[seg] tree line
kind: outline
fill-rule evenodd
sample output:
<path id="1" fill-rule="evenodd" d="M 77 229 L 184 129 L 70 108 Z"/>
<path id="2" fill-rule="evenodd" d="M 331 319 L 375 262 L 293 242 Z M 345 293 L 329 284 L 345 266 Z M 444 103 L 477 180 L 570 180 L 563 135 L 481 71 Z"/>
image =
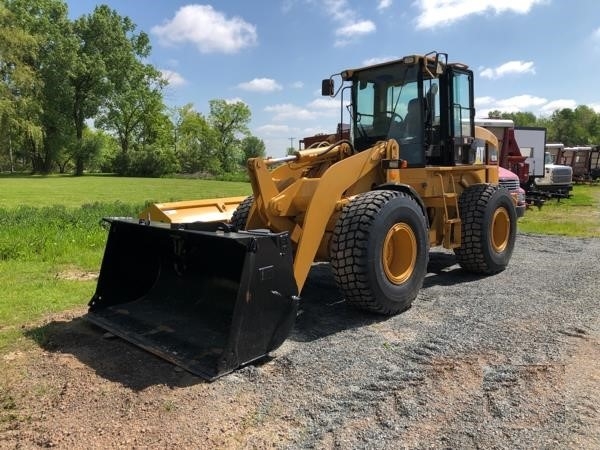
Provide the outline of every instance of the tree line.
<path id="1" fill-rule="evenodd" d="M 165 105 L 163 94 L 167 81 L 158 69 L 145 62 L 151 51 L 149 37 L 130 20 L 105 5 L 98 6 L 89 14 L 70 21 L 66 3 L 62 0 L 0 0 L 0 171 L 17 171 L 44 174 L 55 172 L 81 174 L 85 171 L 111 172 L 125 175 L 158 176 L 169 173 L 199 173 L 215 175 L 237 171 L 248 157 L 265 154 L 265 144 L 250 133 L 248 125 L 252 116 L 248 106 L 242 102 L 231 103 L 221 99 L 211 99 L 207 116 L 197 112 L 191 105 L 169 108 Z"/>

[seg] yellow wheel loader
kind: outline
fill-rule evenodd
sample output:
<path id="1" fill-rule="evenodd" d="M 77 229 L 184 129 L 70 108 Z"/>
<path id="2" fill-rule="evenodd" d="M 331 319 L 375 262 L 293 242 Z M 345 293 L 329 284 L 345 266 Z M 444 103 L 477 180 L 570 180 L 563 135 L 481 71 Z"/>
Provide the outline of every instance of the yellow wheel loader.
<path id="1" fill-rule="evenodd" d="M 325 96 L 341 96 L 341 111 L 348 96 L 351 125 L 350 138 L 314 146 L 283 158 L 253 158 L 247 162 L 253 193 L 249 198 L 218 199 L 153 205 L 136 219 L 105 218 L 110 227 L 96 292 L 90 302 L 88 318 L 96 324 L 210 381 L 269 353 L 286 339 L 294 324 L 300 295 L 313 262 L 328 261 L 346 302 L 372 312 L 393 315 L 409 308 L 422 286 L 427 271 L 429 247 L 439 246 L 454 250 L 458 262 L 465 270 L 486 275 L 504 270 L 512 254 L 516 233 L 515 201 L 506 189 L 498 187 L 498 142 L 492 133 L 474 125 L 473 73 L 464 64 L 448 63 L 446 54 L 434 52 L 424 55 L 414 55 L 382 64 L 345 71 L 322 82 L 322 91 Z M 342 84 L 335 90 L 334 77 L 341 77 Z"/>

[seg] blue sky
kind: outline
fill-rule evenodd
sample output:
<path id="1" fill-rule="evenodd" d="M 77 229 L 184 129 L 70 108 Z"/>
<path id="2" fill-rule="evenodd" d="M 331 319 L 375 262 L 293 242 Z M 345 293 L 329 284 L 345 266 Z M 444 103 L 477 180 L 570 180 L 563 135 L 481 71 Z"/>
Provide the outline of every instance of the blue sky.
<path id="1" fill-rule="evenodd" d="M 174 0 L 109 0 L 102 2 L 87 0 L 67 0 L 71 18 L 91 13 L 97 4 L 105 3 L 122 15 L 130 17 L 140 30 L 150 35 L 153 50 L 148 61 L 161 70 L 170 82 L 165 93 L 166 104 L 177 107 L 191 102 L 199 112 L 207 113 L 209 100 L 217 98 L 245 101 L 252 111 L 251 132 L 265 141 L 268 155 L 281 156 L 292 143 L 297 148 L 299 138 L 321 132 L 332 133 L 340 119 L 339 100 L 320 97 L 321 80 L 345 69 L 413 54 L 422 54 L 435 50 L 448 53 L 450 62 L 464 62 L 474 70 L 477 115 L 482 118 L 491 110 L 532 112 L 537 115 L 549 115 L 556 109 L 586 104 L 600 112 L 600 91 L 597 80 L 600 69 L 600 2 L 595 0 L 230 0 L 197 2 Z"/>

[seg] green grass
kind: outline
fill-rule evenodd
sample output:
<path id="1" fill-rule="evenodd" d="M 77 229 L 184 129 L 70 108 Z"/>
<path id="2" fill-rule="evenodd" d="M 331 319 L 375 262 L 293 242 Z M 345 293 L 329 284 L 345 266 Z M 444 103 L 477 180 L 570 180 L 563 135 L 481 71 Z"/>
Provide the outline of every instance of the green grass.
<path id="1" fill-rule="evenodd" d="M 523 218 L 519 220 L 518 227 L 519 231 L 527 233 L 561 235 L 575 237 L 600 237 L 600 185 L 575 185 L 570 199 L 549 200 L 539 209 L 534 207 L 528 210 Z"/>
<path id="2" fill-rule="evenodd" d="M 117 201 L 127 204 L 141 204 L 149 202 L 162 202 L 247 195 L 251 193 L 250 184 L 245 182 L 225 182 L 209 180 L 174 178 L 139 178 L 100 176 L 86 176 L 82 177 L 64 176 L 5 176 L 0 176 L 0 208 L 15 208 L 23 205 L 40 207 L 44 206 L 61 205 L 67 207 L 75 207 L 88 203 L 111 203 Z"/>

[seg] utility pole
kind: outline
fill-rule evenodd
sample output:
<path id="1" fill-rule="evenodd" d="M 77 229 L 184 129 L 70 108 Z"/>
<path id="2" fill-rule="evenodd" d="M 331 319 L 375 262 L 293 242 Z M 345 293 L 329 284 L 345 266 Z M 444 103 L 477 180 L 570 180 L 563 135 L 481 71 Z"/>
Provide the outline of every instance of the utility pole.
<path id="1" fill-rule="evenodd" d="M 294 144 L 293 142 L 295 138 L 293 137 L 288 138 L 290 139 L 290 148 L 294 149 L 292 148 L 294 148 Z"/>

